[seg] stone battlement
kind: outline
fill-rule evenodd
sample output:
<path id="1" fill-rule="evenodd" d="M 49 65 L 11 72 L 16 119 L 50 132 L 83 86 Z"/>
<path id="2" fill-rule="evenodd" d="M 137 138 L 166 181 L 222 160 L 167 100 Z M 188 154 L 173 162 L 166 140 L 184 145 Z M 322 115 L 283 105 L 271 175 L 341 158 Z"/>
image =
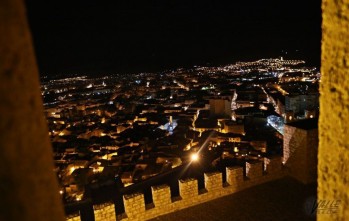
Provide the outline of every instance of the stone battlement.
<path id="1" fill-rule="evenodd" d="M 199 204 L 240 191 L 247 188 L 283 177 L 285 173 L 283 169 L 281 156 L 280 157 L 266 158 L 262 161 L 246 162 L 245 167 L 227 167 L 225 172 L 226 178 L 226 183 L 223 183 L 223 174 L 219 172 L 204 173 L 204 180 L 205 188 L 202 192 L 198 187 L 198 180 L 193 178 L 178 180 L 180 197 L 171 198 L 171 191 L 170 186 L 166 185 L 155 186 L 151 187 L 153 203 L 151 206 L 145 205 L 144 193 L 136 193 L 123 196 L 123 202 L 126 213 L 122 216 L 115 216 L 115 209 L 118 205 L 111 203 L 107 203 L 98 205 L 94 205 L 94 215 L 96 221 L 109 221 L 120 220 L 124 221 L 135 220 L 147 220 L 155 217 Z M 67 220 L 72 221 L 80 220 L 80 215 L 67 217 Z"/>

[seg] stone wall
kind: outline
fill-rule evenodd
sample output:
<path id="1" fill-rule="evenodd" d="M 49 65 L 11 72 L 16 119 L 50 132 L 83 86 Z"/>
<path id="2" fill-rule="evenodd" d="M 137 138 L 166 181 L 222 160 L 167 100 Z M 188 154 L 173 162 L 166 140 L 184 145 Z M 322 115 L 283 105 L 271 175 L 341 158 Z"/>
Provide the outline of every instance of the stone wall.
<path id="1" fill-rule="evenodd" d="M 144 195 L 141 193 L 134 193 L 136 194 L 124 195 L 123 199 L 125 208 L 125 211 L 129 219 L 137 218 L 141 214 L 143 214 L 145 210 L 145 206 Z"/>
<path id="2" fill-rule="evenodd" d="M 196 179 L 190 178 L 191 179 L 179 180 L 179 189 L 180 195 L 182 199 L 189 199 L 193 197 L 198 195 L 198 182 Z"/>
<path id="3" fill-rule="evenodd" d="M 286 164 L 291 164 L 294 159 L 293 155 L 300 153 L 301 151 L 305 151 L 305 148 L 300 149 L 300 147 L 302 147 L 306 145 L 306 130 L 302 130 L 291 126 L 285 125 L 284 129 L 283 144 L 283 163 Z M 303 155 L 305 154 L 304 152 Z"/>
<path id="4" fill-rule="evenodd" d="M 223 184 L 223 174 L 219 172 L 204 173 L 205 189 L 199 190 L 198 186 L 198 181 L 192 178 L 188 179 L 178 180 L 180 197 L 171 198 L 171 191 L 168 185 L 155 186 L 151 187 L 153 203 L 145 205 L 144 194 L 138 193 L 123 196 L 125 212 L 122 216 L 115 216 L 115 209 L 114 204 L 94 205 L 95 221 L 106 220 L 104 221 L 119 220 L 127 221 L 130 220 L 148 220 L 164 214 L 189 207 L 237 192 L 247 188 L 280 178 L 286 175 L 282 165 L 282 161 L 281 157 L 275 157 L 271 158 L 266 158 L 262 161 L 255 161 L 246 163 L 245 167 L 230 167 L 225 170 L 227 182 Z M 75 216 L 74 219 L 67 219 L 71 221 L 79 220 Z"/>
<path id="5" fill-rule="evenodd" d="M 320 96 L 319 142 L 318 165 L 318 199 L 327 200 L 341 200 L 337 214 L 325 214 L 316 216 L 318 220 L 348 220 L 349 214 L 349 193 L 348 189 L 349 181 L 349 125 L 348 121 L 349 117 L 349 23 L 349 0 L 322 0 L 322 7 L 323 11 L 322 38 L 321 73 Z"/>
<path id="6" fill-rule="evenodd" d="M 27 221 L 31 220 L 40 221 L 59 221 L 64 220 L 64 212 L 55 173 L 53 171 L 54 166 L 52 150 L 48 134 L 40 88 L 39 76 L 34 53 L 25 7 L 23 0 L 0 0 L 0 104 L 0 146 L 1 150 L 0 159 L 1 164 L 0 171 L 1 182 L 0 187 L 0 220 L 13 221 Z"/>
<path id="7" fill-rule="evenodd" d="M 223 189 L 222 180 L 222 173 L 216 172 L 212 172 L 214 173 L 206 173 L 204 174 L 205 188 L 208 192 L 220 190 L 222 187 Z"/>
<path id="8" fill-rule="evenodd" d="M 227 183 L 231 186 L 231 188 L 235 191 L 241 188 L 244 183 L 244 172 L 242 167 L 227 167 L 226 170 L 226 179 Z"/>
<path id="9" fill-rule="evenodd" d="M 160 208 L 165 207 L 171 203 L 171 194 L 170 187 L 166 185 L 161 185 L 159 186 L 154 186 L 150 189 L 152 189 L 153 202 L 155 206 L 156 207 Z"/>
<path id="10" fill-rule="evenodd" d="M 317 158 L 319 142 L 318 135 L 318 129 L 315 130 L 313 130 L 307 131 L 307 145 L 309 148 L 307 152 L 307 173 L 308 173 L 306 177 L 307 177 L 307 183 L 317 182 L 317 172 L 318 158 Z"/>
<path id="11" fill-rule="evenodd" d="M 316 182 L 317 172 L 316 173 L 317 163 L 317 157 L 316 157 L 318 150 L 317 146 L 318 146 L 318 129 L 311 129 L 307 130 L 288 125 L 285 125 L 284 130 L 284 135 L 283 162 L 288 170 L 290 175 L 303 183 L 309 183 Z"/>
<path id="12" fill-rule="evenodd" d="M 264 165 L 263 163 L 264 168 L 263 169 L 265 173 L 269 173 L 271 174 L 276 173 L 282 169 L 282 163 L 280 161 L 280 157 L 273 157 L 269 158 L 264 158 Z"/>
<path id="13" fill-rule="evenodd" d="M 94 209 L 95 221 L 114 221 L 116 220 L 115 205 L 112 203 L 104 203 L 106 204 L 94 205 Z M 76 220 L 71 220 L 74 221 Z"/>
<path id="14" fill-rule="evenodd" d="M 66 221 L 81 221 L 81 219 L 79 213 L 75 214 L 73 214 L 66 217 Z"/>
<path id="15" fill-rule="evenodd" d="M 262 176 L 263 170 L 263 162 L 259 161 L 255 162 L 246 162 L 246 177 L 247 177 L 252 180 L 257 180 Z"/>

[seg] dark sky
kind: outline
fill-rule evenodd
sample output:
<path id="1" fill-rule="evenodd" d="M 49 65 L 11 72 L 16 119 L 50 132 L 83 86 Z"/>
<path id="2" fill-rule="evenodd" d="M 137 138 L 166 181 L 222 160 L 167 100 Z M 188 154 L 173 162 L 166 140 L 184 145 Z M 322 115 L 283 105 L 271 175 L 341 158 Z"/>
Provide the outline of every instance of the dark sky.
<path id="1" fill-rule="evenodd" d="M 209 64 L 220 64 L 229 63 L 239 60 L 249 60 L 266 57 L 277 56 L 305 58 L 318 66 L 320 58 L 321 23 L 321 0 L 282 0 L 276 1 L 264 0 L 252 1 L 184 0 L 179 1 L 171 0 L 152 0 L 136 1 L 132 0 L 114 1 L 31 1 L 27 0 L 27 6 L 29 21 L 32 31 L 40 73 L 104 73 L 133 72 L 159 70 L 173 67 Z"/>

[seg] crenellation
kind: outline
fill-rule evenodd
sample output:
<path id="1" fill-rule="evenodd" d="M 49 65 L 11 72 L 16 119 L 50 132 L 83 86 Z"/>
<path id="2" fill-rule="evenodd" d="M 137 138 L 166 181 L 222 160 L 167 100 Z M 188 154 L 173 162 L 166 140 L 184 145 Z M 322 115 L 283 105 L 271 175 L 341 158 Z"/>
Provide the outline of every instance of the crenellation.
<path id="1" fill-rule="evenodd" d="M 304 128 L 300 125 L 294 124 L 289 124 L 285 125 L 284 129 L 285 133 L 284 138 L 283 159 L 283 163 L 288 170 L 290 175 L 305 184 L 309 183 L 316 182 L 317 174 L 317 158 L 318 136 L 317 121 L 308 120 L 308 124 L 313 126 L 308 128 Z"/>
<path id="2" fill-rule="evenodd" d="M 150 189 L 152 190 L 153 202 L 156 208 L 157 207 L 162 207 L 169 206 L 171 203 L 171 196 L 170 187 L 167 185 L 161 185 L 159 186 L 154 186 Z"/>
<path id="3" fill-rule="evenodd" d="M 180 195 L 182 198 L 183 199 L 189 199 L 198 195 L 198 183 L 197 179 L 190 178 L 188 179 L 183 179 L 179 180 L 179 187 Z"/>
<path id="4" fill-rule="evenodd" d="M 234 167 L 227 167 L 226 170 L 226 180 L 229 185 L 235 188 L 235 190 L 239 189 L 243 184 L 244 180 L 243 167 L 239 167 L 238 166 Z"/>
<path id="5" fill-rule="evenodd" d="M 66 221 L 81 221 L 81 218 L 79 213 L 74 213 L 76 214 L 72 214 L 66 217 Z"/>
<path id="6" fill-rule="evenodd" d="M 246 162 L 246 177 L 247 177 L 252 181 L 259 179 L 263 174 L 263 163 L 260 161 L 256 161 L 258 162 Z"/>
<path id="7" fill-rule="evenodd" d="M 205 182 L 205 186 L 206 190 L 210 192 L 211 191 L 215 191 L 220 189 L 223 188 L 222 177 L 222 173 L 218 172 L 214 172 L 210 173 L 205 173 L 204 176 Z"/>
<path id="8" fill-rule="evenodd" d="M 112 221 L 116 220 L 115 207 L 115 206 L 113 202 L 109 202 L 107 203 L 96 205 L 93 206 L 94 210 L 95 221 Z"/>
<path id="9" fill-rule="evenodd" d="M 122 196 L 125 209 L 125 214 L 122 216 L 115 216 L 115 205 L 111 202 L 103 204 L 94 205 L 95 220 L 99 221 L 124 220 L 122 221 L 135 220 L 148 220 L 164 214 L 169 213 L 189 207 L 240 191 L 249 187 L 280 178 L 285 175 L 281 162 L 281 157 L 274 157 L 272 158 L 264 158 L 264 162 L 258 161 L 246 163 L 246 176 L 244 176 L 244 168 L 239 166 L 226 168 L 226 179 L 227 185 L 223 186 L 223 174 L 219 172 L 204 173 L 205 189 L 198 190 L 198 180 L 193 178 L 179 180 L 179 185 L 180 197 L 176 198 L 171 198 L 171 190 L 169 185 L 162 185 L 151 187 L 153 202 L 151 206 L 145 205 L 144 196 L 141 192 Z M 70 221 L 80 221 L 80 216 L 74 216 L 66 217 Z"/>
<path id="10" fill-rule="evenodd" d="M 276 157 L 266 158 L 264 158 L 264 171 L 267 173 L 276 173 L 282 170 L 282 157 L 278 156 L 274 156 Z"/>
<path id="11" fill-rule="evenodd" d="M 144 196 L 142 193 L 133 193 L 135 194 L 124 195 L 123 198 L 125 209 L 126 214 L 129 218 L 130 217 L 138 216 L 139 213 L 143 213 L 145 211 L 145 207 Z"/>

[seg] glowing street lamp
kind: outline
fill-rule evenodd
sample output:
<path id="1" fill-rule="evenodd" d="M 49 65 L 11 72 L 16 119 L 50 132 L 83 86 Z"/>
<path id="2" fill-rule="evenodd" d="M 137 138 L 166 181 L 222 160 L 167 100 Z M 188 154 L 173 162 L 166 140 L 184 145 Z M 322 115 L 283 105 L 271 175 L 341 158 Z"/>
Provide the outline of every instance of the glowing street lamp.
<path id="1" fill-rule="evenodd" d="M 76 196 L 76 200 L 75 198 L 76 201 L 81 201 L 82 197 L 80 196 Z"/>
<path id="2" fill-rule="evenodd" d="M 197 153 L 193 153 L 191 156 L 191 161 L 194 162 L 198 161 L 199 159 L 199 157 Z"/>

